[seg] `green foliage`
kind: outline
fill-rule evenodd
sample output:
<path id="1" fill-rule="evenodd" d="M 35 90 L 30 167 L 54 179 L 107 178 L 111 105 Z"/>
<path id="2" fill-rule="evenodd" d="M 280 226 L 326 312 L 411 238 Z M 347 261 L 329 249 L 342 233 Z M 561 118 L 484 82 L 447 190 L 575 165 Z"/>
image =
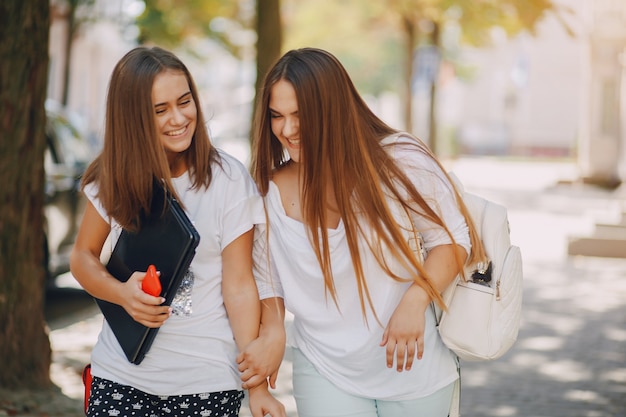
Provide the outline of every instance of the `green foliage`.
<path id="1" fill-rule="evenodd" d="M 551 14 L 561 21 L 565 30 L 571 34 L 570 30 L 561 19 L 561 13 L 570 11 L 567 8 L 557 5 L 554 0 L 385 0 L 385 4 L 391 12 L 402 19 L 406 19 L 415 23 L 420 29 L 420 41 L 427 39 L 431 26 L 428 22 L 438 24 L 443 27 L 450 23 L 457 24 L 461 31 L 460 42 L 476 46 L 484 46 L 490 44 L 491 32 L 493 28 L 500 28 L 509 36 L 514 36 L 525 30 L 534 35 L 538 25 L 543 18 Z"/>
<path id="2" fill-rule="evenodd" d="M 402 52 L 401 39 L 396 31 L 390 30 L 389 16 L 382 1 L 366 2 L 359 0 L 326 1 L 312 0 L 283 0 L 282 12 L 284 36 L 284 51 L 304 47 L 317 47 L 328 50 L 339 58 L 350 74 L 358 89 L 365 94 L 378 94 L 387 90 L 397 90 L 402 76 L 402 68 L 399 64 L 402 60 Z"/>
<path id="3" fill-rule="evenodd" d="M 249 28 L 252 22 L 242 14 L 238 1 L 226 0 L 145 0 L 145 9 L 142 15 L 138 17 L 136 22 L 140 32 L 139 39 L 140 43 L 154 43 L 169 48 L 175 48 L 183 44 L 185 40 L 190 38 L 209 37 L 219 40 L 233 55 L 238 56 L 240 51 L 240 46 L 229 36 L 233 27 L 238 29 Z"/>
<path id="4" fill-rule="evenodd" d="M 415 41 L 419 44 L 431 44 L 430 31 L 435 23 L 444 28 L 449 24 L 457 25 L 459 30 L 458 43 L 484 47 L 490 43 L 493 29 L 500 28 L 510 37 L 524 31 L 534 34 L 539 22 L 549 13 L 559 14 L 560 10 L 552 0 L 391 0 L 368 2 L 357 0 L 322 1 L 316 0 L 283 0 L 282 16 L 285 35 L 284 50 L 307 46 L 324 48 L 335 54 L 345 65 L 360 90 L 364 93 L 376 94 L 389 89 L 396 90 L 401 86 L 402 64 L 407 57 L 403 56 L 403 35 L 405 20 L 413 23 L 417 29 Z M 441 45 L 444 49 L 444 57 L 454 53 Z"/>
<path id="5" fill-rule="evenodd" d="M 458 25 L 459 35 L 455 42 L 477 46 L 489 45 L 493 28 L 501 28 L 509 37 L 526 30 L 534 34 L 539 21 L 550 12 L 558 15 L 559 10 L 552 0 L 390 0 L 366 2 L 359 0 L 282 0 L 281 9 L 284 34 L 283 52 L 290 49 L 308 46 L 324 48 L 335 54 L 345 65 L 359 89 L 366 94 L 378 94 L 384 91 L 402 89 L 403 63 L 408 57 L 404 56 L 405 26 L 410 21 L 417 29 L 417 44 L 432 43 L 429 30 L 436 24 L 443 28 L 450 24 Z M 241 46 L 232 34 L 237 31 L 252 30 L 255 16 L 245 8 L 254 2 L 241 0 L 145 0 L 145 12 L 137 19 L 141 43 L 156 43 L 172 49 L 183 45 L 185 40 L 192 37 L 210 37 L 218 40 L 235 56 L 241 56 Z M 454 53 L 444 43 L 444 57 Z"/>
<path id="6" fill-rule="evenodd" d="M 558 18 L 566 9 L 558 5 L 552 0 L 437 0 L 437 13 L 432 13 L 424 18 L 437 22 L 442 25 L 452 22 L 457 23 L 461 31 L 460 42 L 474 46 L 487 46 L 490 42 L 492 29 L 501 28 L 510 38 L 526 30 L 531 34 L 535 36 L 538 25 L 547 15 L 552 14 Z M 564 25 L 564 29 L 569 32 L 569 28 Z M 409 1 L 420 2 L 420 0 L 404 0 Z"/>

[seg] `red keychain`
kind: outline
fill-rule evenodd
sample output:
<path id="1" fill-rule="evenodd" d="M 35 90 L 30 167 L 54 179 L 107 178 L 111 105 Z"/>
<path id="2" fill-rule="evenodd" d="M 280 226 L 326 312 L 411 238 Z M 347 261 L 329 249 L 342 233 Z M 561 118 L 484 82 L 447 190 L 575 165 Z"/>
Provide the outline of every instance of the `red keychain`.
<path id="1" fill-rule="evenodd" d="M 142 290 L 147 293 L 154 296 L 160 296 L 162 288 L 156 268 L 154 265 L 149 265 L 149 266 L 143 281 L 142 282 Z"/>

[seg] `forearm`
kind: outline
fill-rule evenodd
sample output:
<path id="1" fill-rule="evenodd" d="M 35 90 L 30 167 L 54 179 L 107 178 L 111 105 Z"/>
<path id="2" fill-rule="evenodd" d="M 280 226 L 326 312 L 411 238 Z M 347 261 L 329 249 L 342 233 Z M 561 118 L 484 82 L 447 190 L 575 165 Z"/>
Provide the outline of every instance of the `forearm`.
<path id="1" fill-rule="evenodd" d="M 270 386 L 275 387 L 275 383 L 284 354 L 286 338 L 284 323 L 284 304 L 282 298 L 270 298 L 261 301 L 261 324 L 258 338 L 246 346 L 244 350 L 237 356 L 238 368 L 242 373 L 243 388 L 253 388 L 261 383 L 268 382 L 268 376 Z"/>
<path id="2" fill-rule="evenodd" d="M 111 229 L 109 224 L 104 221 L 91 202 L 88 201 L 70 258 L 70 269 L 73 276 L 89 294 L 97 298 L 121 305 L 122 283 L 110 275 L 100 261 L 100 254 Z"/>
<path id="3" fill-rule="evenodd" d="M 465 249 L 458 245 L 453 245 L 441 245 L 434 248 L 430 251 L 424 263 L 424 268 L 426 273 L 437 292 L 441 293 L 451 284 L 454 279 L 461 271 L 461 265 L 463 265 L 467 257 L 467 253 Z M 407 291 L 407 297 L 411 297 L 425 307 L 432 301 L 431 297 L 427 294 L 425 290 L 417 284 L 413 284 Z M 461 262 L 459 265 L 458 258 Z"/>
<path id="4" fill-rule="evenodd" d="M 117 304 L 121 304 L 120 295 L 124 284 L 111 276 L 106 269 L 100 262 L 99 258 L 89 250 L 76 248 L 71 252 L 70 267 L 72 274 L 85 291 L 94 297 Z"/>
<path id="5" fill-rule="evenodd" d="M 285 313 L 284 300 L 278 296 L 273 298 L 268 298 L 261 301 L 261 323 L 260 336 L 267 337 L 280 341 L 284 344 L 286 338 L 284 324 Z"/>
<path id="6" fill-rule="evenodd" d="M 467 252 L 462 246 L 449 244 L 438 246 L 432 249 L 429 253 L 424 265 L 426 272 L 431 280 L 436 290 L 441 293 L 449 286 L 457 275 L 461 272 L 462 266 L 467 258 Z"/>
<path id="7" fill-rule="evenodd" d="M 421 360 L 424 351 L 425 313 L 432 300 L 430 292 L 415 281 L 406 291 L 387 324 L 380 345 L 386 347 L 386 365 L 391 368 L 396 361 L 396 371 L 408 370 L 412 368 L 414 356 Z M 425 271 L 435 290 L 440 293 L 445 290 L 458 273 L 466 256 L 465 249 L 459 246 L 444 245 L 433 248 L 430 252 L 424 264 Z"/>
<path id="8" fill-rule="evenodd" d="M 224 303 L 229 319 L 235 340 L 239 351 L 241 351 L 253 340 L 258 337 L 261 318 L 261 309 L 257 290 L 253 280 L 251 278 L 246 286 L 223 286 L 223 295 Z"/>

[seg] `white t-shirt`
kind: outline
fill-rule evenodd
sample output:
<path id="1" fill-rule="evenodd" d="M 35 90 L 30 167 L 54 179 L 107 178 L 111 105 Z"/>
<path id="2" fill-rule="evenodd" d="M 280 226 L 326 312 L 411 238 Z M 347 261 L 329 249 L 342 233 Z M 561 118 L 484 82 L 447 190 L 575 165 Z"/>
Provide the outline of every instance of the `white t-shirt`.
<path id="1" fill-rule="evenodd" d="M 214 163 L 212 167 L 213 176 L 209 189 L 191 190 L 191 180 L 187 172 L 173 181 L 177 192 L 200 235 L 200 242 L 185 282 L 180 287 L 173 303 L 174 313 L 162 326 L 144 360 L 138 365 L 131 364 L 126 358 L 109 326 L 104 319 L 103 327 L 92 353 L 92 369 L 93 375 L 134 387 L 151 394 L 160 395 L 182 395 L 240 389 L 241 383 L 235 360 L 237 349 L 223 302 L 221 287 L 222 277 L 221 251 L 230 243 L 257 224 L 265 222 L 262 200 L 253 181 L 243 165 L 231 156 L 221 152 L 222 168 Z M 109 217 L 96 197 L 98 185 L 93 183 L 86 186 L 85 193 L 105 220 L 111 224 L 113 232 L 119 231 L 119 225 L 114 221 L 110 222 Z"/>
<path id="2" fill-rule="evenodd" d="M 435 319 L 431 309 L 426 310 L 425 347 L 423 359 L 415 361 L 412 370 L 399 373 L 393 368 L 386 368 L 386 348 L 379 346 L 385 326 L 410 284 L 391 279 L 378 264 L 362 238 L 360 249 L 369 292 L 381 327 L 367 306 L 367 325 L 363 318 L 355 275 L 346 239 L 344 225 L 341 221 L 336 229 L 328 230 L 332 269 L 339 309 L 325 290 L 322 271 L 311 247 L 304 224 L 285 215 L 277 185 L 271 182 L 266 201 L 269 217 L 270 274 L 267 272 L 266 229 L 264 225 L 257 228 L 255 243 L 255 273 L 261 298 L 284 297 L 286 307 L 294 316 L 289 343 L 300 350 L 323 376 L 342 389 L 354 395 L 383 400 L 407 400 L 427 396 L 457 380 L 456 364 L 453 354 L 445 347 L 435 328 Z M 467 225 L 456 205 L 449 184 L 436 164 L 422 153 L 406 148 L 394 147 L 388 152 L 408 170 L 419 170 L 419 175 L 410 175 L 419 191 L 423 192 L 428 201 L 438 202 L 435 207 L 452 233 L 457 243 L 469 249 L 470 245 Z M 447 234 L 421 218 L 413 219 L 424 237 L 426 249 L 451 242 Z M 393 265 L 392 270 L 405 278 L 410 275 L 398 265 Z M 413 140 L 403 136 L 399 142 Z"/>

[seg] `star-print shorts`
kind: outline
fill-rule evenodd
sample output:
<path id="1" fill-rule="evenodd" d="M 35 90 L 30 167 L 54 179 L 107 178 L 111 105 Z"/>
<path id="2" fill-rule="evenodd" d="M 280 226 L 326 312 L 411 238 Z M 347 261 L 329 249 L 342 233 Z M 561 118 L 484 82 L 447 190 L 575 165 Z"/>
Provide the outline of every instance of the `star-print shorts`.
<path id="1" fill-rule="evenodd" d="M 101 378 L 93 376 L 87 416 L 92 417 L 160 417 L 164 416 L 171 417 L 234 417 L 238 415 L 244 395 L 243 391 L 237 390 L 186 395 L 160 396 L 149 394 L 129 386 L 123 385 Z"/>

